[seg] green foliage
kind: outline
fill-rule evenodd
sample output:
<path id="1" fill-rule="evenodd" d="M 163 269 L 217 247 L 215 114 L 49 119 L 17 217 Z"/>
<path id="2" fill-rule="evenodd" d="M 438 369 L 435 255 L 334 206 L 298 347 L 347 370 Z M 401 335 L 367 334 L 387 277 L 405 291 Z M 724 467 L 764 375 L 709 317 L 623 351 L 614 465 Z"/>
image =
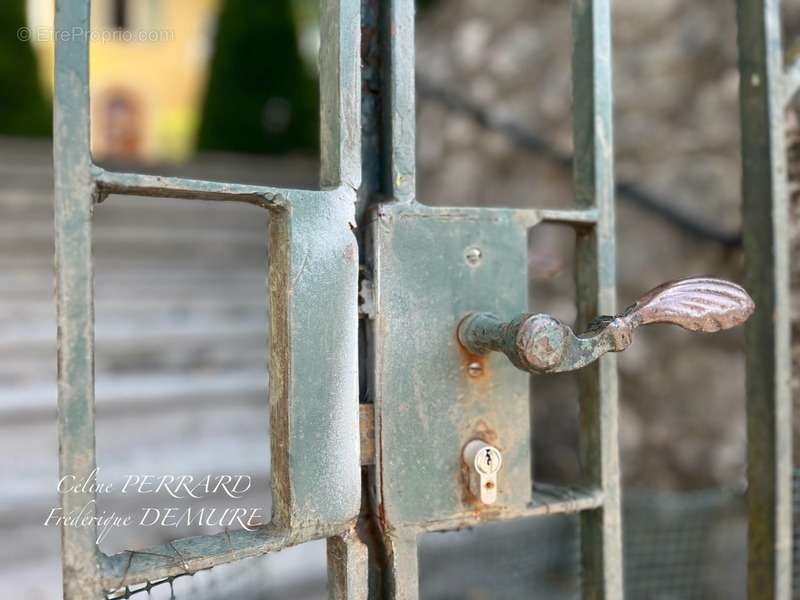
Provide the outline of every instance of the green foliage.
<path id="1" fill-rule="evenodd" d="M 24 136 L 46 136 L 51 134 L 52 128 L 51 104 L 45 97 L 40 86 L 35 55 L 29 42 L 19 40 L 17 31 L 26 26 L 25 11 L 25 0 L 1 0 L 0 5 L 0 134 Z"/>
<path id="2" fill-rule="evenodd" d="M 319 143 L 319 97 L 317 83 L 308 73 L 302 62 L 298 48 L 296 31 L 289 0 L 225 0 L 221 14 L 197 147 L 204 150 L 261 153 L 283 153 L 291 151 L 316 151 Z"/>
<path id="3" fill-rule="evenodd" d="M 425 11 L 437 3 L 437 0 L 417 0 L 417 11 L 421 13 Z"/>

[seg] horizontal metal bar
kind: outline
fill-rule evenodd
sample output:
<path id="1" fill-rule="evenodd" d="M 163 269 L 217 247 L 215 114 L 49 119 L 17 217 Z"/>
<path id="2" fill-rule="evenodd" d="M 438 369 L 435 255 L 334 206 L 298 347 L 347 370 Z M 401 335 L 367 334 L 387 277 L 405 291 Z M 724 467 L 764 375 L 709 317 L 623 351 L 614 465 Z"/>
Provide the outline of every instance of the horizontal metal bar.
<path id="1" fill-rule="evenodd" d="M 498 521 L 558 514 L 572 514 L 594 510 L 603 506 L 604 496 L 602 490 L 595 490 L 572 486 L 565 486 L 546 484 L 535 484 L 532 493 L 532 501 L 525 509 L 516 511 L 506 511 L 499 513 L 488 512 L 484 514 L 480 513 L 463 518 L 449 520 L 424 523 L 419 526 L 422 531 L 443 531 Z"/>
<path id="2" fill-rule="evenodd" d="M 253 531 L 239 530 L 210 535 L 186 538 L 138 551 L 126 551 L 110 556 L 99 553 L 103 589 L 110 592 L 129 586 L 179 575 L 190 574 L 220 565 L 277 551 L 299 544 L 340 534 L 351 527 L 352 523 L 333 524 L 311 529 L 297 529 L 290 532 L 271 525 L 264 526 Z"/>
<path id="3" fill-rule="evenodd" d="M 529 515 L 570 514 L 599 508 L 603 505 L 604 497 L 602 490 L 591 490 L 575 486 L 564 486 L 540 483 L 533 486 L 533 500 L 530 506 Z"/>
<path id="4" fill-rule="evenodd" d="M 544 223 L 560 224 L 580 228 L 593 227 L 598 223 L 599 213 L 596 208 L 586 208 L 584 209 L 514 209 L 515 215 L 515 220 L 522 223 L 528 227 L 532 227 Z"/>
<path id="5" fill-rule="evenodd" d="M 569 225 L 593 225 L 598 222 L 599 212 L 595 207 L 588 209 L 565 210 L 547 209 L 540 209 L 537 211 L 541 222 L 548 223 L 555 223 Z"/>
<path id="6" fill-rule="evenodd" d="M 282 198 L 287 197 L 291 192 L 300 190 L 289 190 L 269 187 L 207 181 L 141 174 L 112 172 L 95 166 L 91 171 L 101 201 L 109 194 L 133 195 L 211 201 L 230 201 L 247 203 L 266 208 L 273 208 L 283 204 Z"/>
<path id="7" fill-rule="evenodd" d="M 556 223 L 581 227 L 592 227 L 598 222 L 599 214 L 597 208 L 565 209 L 518 209 L 483 207 L 438 207 L 414 203 L 407 213 L 397 211 L 397 218 L 453 220 L 498 221 L 505 219 L 510 219 L 524 226 L 532 227 L 542 223 Z"/>
<path id="8" fill-rule="evenodd" d="M 783 85 L 784 99 L 787 104 L 791 102 L 800 89 L 800 58 L 785 68 L 783 78 Z"/>

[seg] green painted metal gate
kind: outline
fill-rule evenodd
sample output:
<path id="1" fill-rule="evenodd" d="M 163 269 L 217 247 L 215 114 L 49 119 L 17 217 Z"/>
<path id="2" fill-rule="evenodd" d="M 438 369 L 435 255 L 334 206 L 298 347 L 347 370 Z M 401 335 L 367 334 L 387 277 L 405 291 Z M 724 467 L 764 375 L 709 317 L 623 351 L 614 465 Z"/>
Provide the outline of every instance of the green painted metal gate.
<path id="1" fill-rule="evenodd" d="M 599 314 L 615 314 L 615 263 L 611 23 L 610 0 L 573 0 L 573 59 L 575 208 L 566 210 L 462 208 L 436 208 L 416 202 L 415 188 L 414 4 L 412 0 L 322 0 L 321 22 L 322 177 L 320 191 L 290 190 L 111 172 L 93 165 L 89 149 L 88 46 L 89 0 L 57 0 L 56 19 L 55 179 L 59 346 L 60 475 L 86 480 L 95 466 L 94 427 L 92 213 L 111 194 L 251 203 L 269 211 L 270 409 L 274 509 L 271 523 L 263 528 L 181 540 L 142 552 L 106 556 L 96 548 L 94 526 L 62 529 L 64 596 L 70 600 L 103 598 L 108 592 L 274 551 L 314 539 L 327 538 L 330 598 L 417 598 L 417 538 L 421 533 L 554 513 L 580 513 L 583 592 L 586 598 L 623 598 L 616 366 L 610 351 L 624 350 L 636 325 L 662 321 L 705 332 L 739 324 L 753 309 L 739 286 L 708 279 L 687 280 L 655 291 L 623 315 L 592 321 Z M 748 280 L 757 308 L 748 326 L 750 598 L 790 598 L 791 506 L 787 214 L 782 119 L 785 94 L 781 56 L 779 6 L 775 0 L 739 0 L 744 214 Z M 549 372 L 580 368 L 580 486 L 555 488 L 532 481 L 527 373 Z M 543 222 L 573 227 L 577 238 L 578 324 L 587 333 L 576 338 L 567 327 L 544 315 L 526 315 L 527 232 Z M 94 494 L 70 492 L 60 498 L 65 512 L 93 505 Z M 703 305 L 700 316 L 686 311 L 689 301 Z"/>

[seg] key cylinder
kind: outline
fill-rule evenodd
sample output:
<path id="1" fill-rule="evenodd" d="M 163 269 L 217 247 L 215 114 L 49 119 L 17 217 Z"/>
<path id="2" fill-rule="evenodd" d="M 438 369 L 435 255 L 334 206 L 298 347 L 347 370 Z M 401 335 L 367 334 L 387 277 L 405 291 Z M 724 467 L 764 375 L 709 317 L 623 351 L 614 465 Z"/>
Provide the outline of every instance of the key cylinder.
<path id="1" fill-rule="evenodd" d="M 497 477 L 502 465 L 502 453 L 495 447 L 488 444 L 482 440 L 477 439 L 470 441 L 463 449 L 463 459 L 468 469 L 467 486 L 470 493 L 483 504 L 488 505 L 495 504 L 497 497 Z"/>

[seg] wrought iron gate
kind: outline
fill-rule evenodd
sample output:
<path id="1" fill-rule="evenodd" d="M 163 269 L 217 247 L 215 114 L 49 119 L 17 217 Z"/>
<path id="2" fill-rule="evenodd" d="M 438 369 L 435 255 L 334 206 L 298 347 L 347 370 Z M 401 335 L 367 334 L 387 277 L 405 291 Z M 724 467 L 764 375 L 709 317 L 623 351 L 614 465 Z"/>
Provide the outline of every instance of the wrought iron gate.
<path id="1" fill-rule="evenodd" d="M 615 359 L 604 352 L 624 350 L 636 325 L 665 318 L 661 294 L 695 294 L 724 283 L 692 280 L 653 293 L 631 313 L 593 323 L 587 335 L 576 339 L 568 328 L 537 314 L 502 324 L 489 314 L 464 316 L 478 311 L 510 318 L 526 310 L 526 232 L 544 222 L 573 227 L 577 238 L 578 324 L 583 331 L 598 314 L 615 314 L 615 252 L 610 0 L 573 0 L 573 59 L 575 208 L 566 210 L 461 208 L 434 208 L 416 202 L 415 190 L 414 4 L 412 0 L 322 0 L 321 22 L 322 177 L 320 191 L 289 190 L 110 172 L 93 165 L 89 148 L 88 47 L 89 0 L 57 0 L 55 132 L 57 294 L 59 311 L 59 418 L 61 475 L 86 480 L 95 467 L 94 430 L 92 213 L 111 193 L 251 203 L 269 210 L 270 394 L 274 510 L 271 524 L 263 528 L 181 540 L 143 552 L 106 556 L 96 548 L 94 527 L 62 528 L 65 599 L 96 599 L 113 590 L 274 551 L 313 539 L 327 538 L 330 598 L 417 598 L 417 536 L 424 532 L 555 513 L 581 513 L 583 594 L 587 599 L 623 597 Z M 748 329 L 748 386 L 750 509 L 750 597 L 790 597 L 791 491 L 788 374 L 788 264 L 782 130 L 783 88 L 778 5 L 775 0 L 739 0 L 745 241 L 749 286 L 759 307 Z M 548 372 L 580 368 L 580 486 L 570 488 L 539 485 L 531 480 L 527 371 Z M 734 286 L 723 288 L 733 299 L 718 326 L 738 324 L 752 309 Z M 62 493 L 64 512 L 92 505 L 93 493 Z M 512 346 L 522 338 L 532 343 L 518 353 Z"/>

